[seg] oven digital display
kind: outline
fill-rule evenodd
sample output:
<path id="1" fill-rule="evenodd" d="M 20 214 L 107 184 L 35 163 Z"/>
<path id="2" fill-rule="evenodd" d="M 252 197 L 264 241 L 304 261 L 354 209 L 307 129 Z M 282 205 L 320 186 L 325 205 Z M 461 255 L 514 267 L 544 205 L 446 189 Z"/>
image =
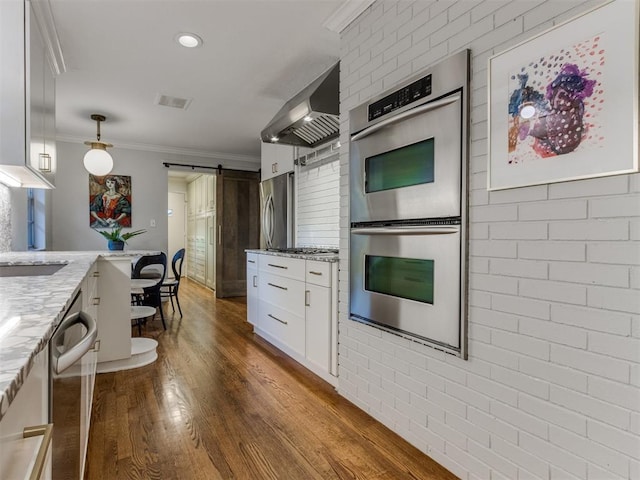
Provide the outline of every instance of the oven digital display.
<path id="1" fill-rule="evenodd" d="M 425 140 L 369 157 L 365 159 L 365 192 L 368 193 L 430 183 L 434 183 L 434 137 Z"/>
<path id="2" fill-rule="evenodd" d="M 364 277 L 365 285 L 365 290 L 430 304 L 434 302 L 434 260 L 402 258 L 382 256 L 365 255 L 365 273 Z"/>

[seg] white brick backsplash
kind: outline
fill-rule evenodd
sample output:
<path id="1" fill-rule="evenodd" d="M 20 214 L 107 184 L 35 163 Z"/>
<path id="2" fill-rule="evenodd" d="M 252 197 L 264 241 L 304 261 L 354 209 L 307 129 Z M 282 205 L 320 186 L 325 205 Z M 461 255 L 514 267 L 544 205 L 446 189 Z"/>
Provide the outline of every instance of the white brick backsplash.
<path id="1" fill-rule="evenodd" d="M 548 423 L 557 425 L 581 435 L 586 436 L 587 426 L 587 421 L 584 415 L 576 413 L 568 409 L 554 404 L 548 401 L 530 396 L 522 393 L 519 397 L 518 406 L 521 410 L 548 422 Z"/>
<path id="2" fill-rule="evenodd" d="M 621 359 L 625 359 L 635 363 L 640 363 L 640 339 L 634 338 L 628 338 L 612 335 L 594 332 L 589 332 L 589 350 L 598 353 Z"/>
<path id="3" fill-rule="evenodd" d="M 587 302 L 588 306 L 616 311 L 632 313 L 636 314 L 640 313 L 640 296 L 637 290 L 615 288 L 603 287 L 588 287 L 587 294 Z"/>
<path id="4" fill-rule="evenodd" d="M 580 371 L 615 380 L 620 382 L 627 383 L 630 377 L 630 368 L 628 363 L 617 359 L 583 350 L 559 345 L 551 344 L 551 358 L 552 362 L 570 367 Z"/>
<path id="5" fill-rule="evenodd" d="M 586 373 L 577 372 L 573 369 L 547 362 L 543 362 L 532 358 L 522 357 L 519 363 L 519 370 L 524 373 L 550 382 L 550 383 L 558 385 L 581 392 L 587 392 L 588 376 Z"/>
<path id="6" fill-rule="evenodd" d="M 586 395 L 557 386 L 552 385 L 550 393 L 550 401 L 556 404 L 567 408 L 574 411 L 596 419 L 623 430 L 628 430 L 630 422 L 630 414 L 628 410 L 620 408 Z"/>
<path id="7" fill-rule="evenodd" d="M 520 437 L 519 445 L 528 452 L 546 460 L 556 466 L 580 478 L 586 478 L 587 470 L 587 463 L 585 459 L 579 456 L 573 455 L 564 451 L 560 450 L 554 445 L 537 437 L 530 435 L 526 433 L 522 433 Z"/>
<path id="8" fill-rule="evenodd" d="M 583 219 L 587 218 L 587 200 L 572 200 L 570 201 L 559 201 L 531 203 L 524 203 L 518 207 L 519 219 L 523 221 L 542 220 L 568 220 Z"/>
<path id="9" fill-rule="evenodd" d="M 595 241 L 620 240 L 629 240 L 629 221 L 626 219 L 605 220 L 601 219 L 591 219 L 593 220 L 553 222 L 549 224 L 549 238 L 552 240 L 591 240 Z"/>
<path id="10" fill-rule="evenodd" d="M 511 313 L 541 319 L 550 319 L 550 304 L 547 302 L 519 297 L 503 295 L 493 295 L 491 298 L 491 307 L 495 310 L 507 313 Z"/>
<path id="11" fill-rule="evenodd" d="M 548 466 L 547 462 L 527 452 L 520 447 L 507 442 L 499 438 L 495 438 L 492 445 L 494 451 L 516 464 L 527 472 L 541 479 L 548 479 Z M 519 472 L 518 478 L 521 478 L 521 472 Z"/>
<path id="12" fill-rule="evenodd" d="M 551 318 L 554 322 L 572 325 L 589 330 L 599 331 L 626 336 L 631 334 L 631 315 L 592 308 L 586 308 L 575 306 L 554 304 L 551 308 Z"/>
<path id="13" fill-rule="evenodd" d="M 519 294 L 524 297 L 553 301 L 563 303 L 568 303 L 582 305 L 586 305 L 587 294 L 587 290 L 586 286 L 572 284 L 560 282 L 554 282 L 543 280 L 521 279 L 519 282 Z"/>
<path id="14" fill-rule="evenodd" d="M 640 265 L 640 242 L 609 242 L 607 243 L 597 243 L 588 245 L 588 261 L 596 263 L 603 263 L 629 265 Z"/>
<path id="15" fill-rule="evenodd" d="M 589 179 L 558 183 L 549 185 L 549 198 L 554 199 L 588 197 L 598 197 L 606 195 L 614 195 L 627 193 L 628 189 L 628 180 L 626 176 L 612 176 L 593 179 Z"/>
<path id="16" fill-rule="evenodd" d="M 494 328 L 516 332 L 518 331 L 519 317 L 508 313 L 503 313 L 488 309 L 474 307 L 470 309 L 470 317 L 473 318 L 473 322 L 488 326 Z"/>
<path id="17" fill-rule="evenodd" d="M 513 206 L 518 203 L 527 202 L 536 202 L 547 199 L 547 185 L 536 185 L 538 186 L 522 187 L 524 188 L 493 191 L 489 192 L 489 196 L 491 204 L 507 204 Z"/>
<path id="18" fill-rule="evenodd" d="M 612 449 L 636 459 L 640 459 L 640 437 L 626 432 L 622 432 L 618 429 L 612 427 L 597 421 L 588 420 L 587 425 L 587 437 Z"/>
<path id="19" fill-rule="evenodd" d="M 549 279 L 580 284 L 589 284 L 619 287 L 629 287 L 629 268 L 626 266 L 597 264 L 588 263 L 582 264 L 574 262 L 554 262 L 550 264 Z"/>
<path id="20" fill-rule="evenodd" d="M 519 327 L 519 333 L 555 343 L 557 343 L 583 349 L 587 349 L 587 332 L 577 327 L 563 325 L 555 322 L 538 320 L 529 318 L 521 321 Z"/>
<path id="21" fill-rule="evenodd" d="M 560 242 L 538 241 L 532 242 L 518 242 L 518 257 L 533 260 L 549 260 L 572 261 L 577 261 L 581 262 L 586 260 L 586 244 L 578 242 Z"/>
<path id="22" fill-rule="evenodd" d="M 559 446 L 580 457 L 587 459 L 591 462 L 626 478 L 629 476 L 629 463 L 628 458 L 621 454 L 610 449 L 603 445 L 563 429 L 551 426 L 550 431 L 550 440 L 552 444 Z"/>
<path id="23" fill-rule="evenodd" d="M 498 383 L 500 381 L 499 377 L 496 381 L 486 378 L 473 376 L 468 378 L 468 387 L 473 390 L 480 392 L 492 399 L 496 399 L 511 406 L 517 406 L 518 398 L 518 394 L 516 388 Z M 498 368 L 494 365 L 492 368 L 492 373 L 497 369 L 507 372 L 512 370 Z"/>
<path id="24" fill-rule="evenodd" d="M 549 360 L 550 348 L 549 342 L 543 341 L 533 338 L 508 332 L 496 330 L 492 334 L 492 345 L 524 355 L 531 356 L 543 360 Z"/>
<path id="25" fill-rule="evenodd" d="M 489 260 L 490 267 L 489 272 L 496 275 L 501 275 L 511 277 L 518 277 L 544 279 L 548 278 L 548 263 L 543 261 L 531 261 L 519 259 L 515 260 L 509 259 L 499 259 L 493 258 Z"/>
<path id="26" fill-rule="evenodd" d="M 640 175 L 621 175 L 487 192 L 487 58 L 532 37 L 554 23 L 573 17 L 604 0 L 565 2 L 505 1 L 377 1 L 341 33 L 341 150 L 339 187 L 340 305 L 340 392 L 463 479 L 542 479 L 547 480 L 640 478 L 640 467 L 631 450 L 640 436 L 640 413 L 636 401 L 640 384 L 640 364 L 632 349 L 640 338 Z M 471 114 L 469 154 L 469 278 L 469 357 L 467 361 L 401 337 L 348 320 L 349 252 L 349 110 L 456 51 L 471 48 Z M 496 414 L 484 412 L 487 401 Z"/>
<path id="27" fill-rule="evenodd" d="M 590 205 L 590 215 L 595 218 L 602 217 L 636 217 L 640 216 L 640 195 L 628 195 L 624 196 L 618 196 L 611 198 L 595 198 L 589 201 Z"/>

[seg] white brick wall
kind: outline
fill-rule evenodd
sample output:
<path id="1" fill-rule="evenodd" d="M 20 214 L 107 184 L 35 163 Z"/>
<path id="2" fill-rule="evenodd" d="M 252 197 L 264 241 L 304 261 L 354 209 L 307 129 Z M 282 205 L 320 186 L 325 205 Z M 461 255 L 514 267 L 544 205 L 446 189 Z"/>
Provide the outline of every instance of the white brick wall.
<path id="1" fill-rule="evenodd" d="M 341 145 L 339 190 L 340 234 L 340 393 L 459 476 L 466 479 L 640 479 L 640 190 L 640 175 L 624 175 L 491 192 L 486 192 L 487 136 L 487 58 L 601 2 L 560 1 L 378 0 L 341 34 Z M 348 319 L 348 249 L 349 245 L 348 112 L 365 100 L 463 48 L 472 49 L 472 63 L 469 183 L 469 361 L 464 360 Z"/>

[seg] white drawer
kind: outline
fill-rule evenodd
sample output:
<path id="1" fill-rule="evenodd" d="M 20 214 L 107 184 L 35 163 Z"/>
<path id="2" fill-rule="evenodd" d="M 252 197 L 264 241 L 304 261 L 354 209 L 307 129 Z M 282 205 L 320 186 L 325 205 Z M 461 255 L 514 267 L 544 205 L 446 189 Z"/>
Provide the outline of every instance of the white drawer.
<path id="1" fill-rule="evenodd" d="M 305 279 L 305 260 L 301 259 L 272 255 L 259 255 L 259 268 L 261 272 L 269 272 L 274 274 L 296 279 L 302 281 Z"/>
<path id="2" fill-rule="evenodd" d="M 254 253 L 246 253 L 247 268 L 258 268 L 258 254 Z"/>
<path id="3" fill-rule="evenodd" d="M 305 356 L 305 321 L 304 317 L 296 315 L 291 312 L 280 308 L 268 302 L 260 301 L 259 312 L 258 327 L 278 340 L 302 356 Z"/>
<path id="4" fill-rule="evenodd" d="M 260 272 L 258 280 L 259 282 L 259 292 L 260 298 L 302 317 L 304 317 L 305 304 L 304 306 L 305 286 L 303 282 L 289 278 L 264 272 Z"/>
<path id="5" fill-rule="evenodd" d="M 330 287 L 331 285 L 331 263 L 307 260 L 306 263 L 306 267 L 305 278 L 307 283 L 309 283 L 321 286 Z"/>

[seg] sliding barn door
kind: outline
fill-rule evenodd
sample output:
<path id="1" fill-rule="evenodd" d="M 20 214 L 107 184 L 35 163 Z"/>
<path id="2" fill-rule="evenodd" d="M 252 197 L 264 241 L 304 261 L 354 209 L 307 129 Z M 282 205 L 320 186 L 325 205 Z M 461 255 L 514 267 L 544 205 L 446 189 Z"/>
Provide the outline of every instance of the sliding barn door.
<path id="1" fill-rule="evenodd" d="M 224 170 L 216 178 L 217 243 L 216 256 L 216 297 L 220 298 L 246 295 L 246 261 L 245 248 L 259 249 L 259 214 L 260 210 L 259 199 L 259 173 Z"/>

